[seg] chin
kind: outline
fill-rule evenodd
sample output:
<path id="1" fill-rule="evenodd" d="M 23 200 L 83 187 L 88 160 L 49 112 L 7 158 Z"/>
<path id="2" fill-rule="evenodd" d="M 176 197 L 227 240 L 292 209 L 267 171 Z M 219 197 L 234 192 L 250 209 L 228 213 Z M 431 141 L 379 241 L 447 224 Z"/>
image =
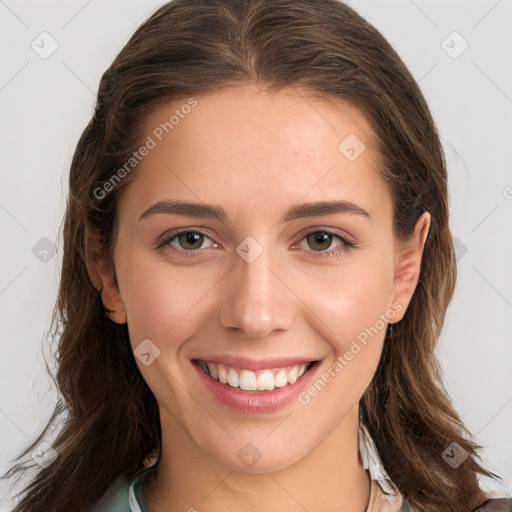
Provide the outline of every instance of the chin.
<path id="1" fill-rule="evenodd" d="M 258 435 L 241 435 L 241 439 L 227 438 L 226 444 L 218 445 L 218 439 L 206 441 L 206 446 L 200 448 L 210 457 L 219 464 L 233 471 L 251 474 L 259 474 L 278 471 L 292 466 L 311 452 L 315 447 L 299 446 L 295 443 L 290 444 L 288 439 L 275 435 L 272 441 L 268 436 L 270 432 L 266 430 Z"/>

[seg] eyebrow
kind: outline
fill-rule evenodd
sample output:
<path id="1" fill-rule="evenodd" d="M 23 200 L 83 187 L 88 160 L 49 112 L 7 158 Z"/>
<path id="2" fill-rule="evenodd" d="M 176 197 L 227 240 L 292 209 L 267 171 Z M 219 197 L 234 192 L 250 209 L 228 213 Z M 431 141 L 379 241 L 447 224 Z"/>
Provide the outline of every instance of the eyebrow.
<path id="1" fill-rule="evenodd" d="M 296 219 L 342 213 L 361 216 L 370 222 L 374 222 L 370 213 L 352 201 L 346 200 L 332 200 L 328 201 L 303 203 L 293 206 L 287 210 L 279 222 L 288 222 Z M 213 218 L 223 222 L 227 222 L 228 217 L 223 207 L 218 205 L 213 205 L 201 203 L 177 201 L 161 201 L 154 204 L 141 215 L 139 221 L 152 215 L 157 214 L 174 214 L 192 217 Z"/>

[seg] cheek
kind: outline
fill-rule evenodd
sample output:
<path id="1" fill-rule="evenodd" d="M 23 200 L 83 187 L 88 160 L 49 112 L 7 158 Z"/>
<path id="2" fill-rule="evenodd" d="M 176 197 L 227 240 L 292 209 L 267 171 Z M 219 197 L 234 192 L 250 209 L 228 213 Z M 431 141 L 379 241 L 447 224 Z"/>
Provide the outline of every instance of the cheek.
<path id="1" fill-rule="evenodd" d="M 392 268 L 387 261 L 372 261 L 368 260 L 356 264 L 331 268 L 325 272 L 323 276 L 317 276 L 313 279 L 308 277 L 309 285 L 302 288 L 308 290 L 304 302 L 317 314 L 317 328 L 339 353 L 349 349 L 351 341 L 359 337 L 364 339 L 364 333 L 371 328 L 372 338 L 384 336 L 387 324 L 382 319 L 390 320 L 390 304 L 392 277 Z M 380 331 L 377 335 L 372 327 Z"/>
<path id="2" fill-rule="evenodd" d="M 201 306 L 210 289 L 215 285 L 216 280 L 212 277 L 214 273 L 198 272 L 191 267 L 177 268 L 163 262 L 151 262 L 147 256 L 133 254 L 124 261 L 118 273 L 120 290 L 127 313 L 130 336 L 133 345 L 147 338 L 154 340 L 158 346 L 165 339 L 180 339 L 184 337 L 192 325 L 197 322 L 202 310 Z"/>
<path id="3" fill-rule="evenodd" d="M 320 333 L 330 346 L 330 355 L 325 362 L 317 380 L 302 398 L 307 400 L 316 395 L 318 389 L 322 389 L 322 399 L 318 401 L 318 415 L 322 414 L 322 403 L 339 404 L 338 418 L 342 418 L 349 408 L 357 403 L 370 383 L 377 368 L 382 352 L 387 326 L 395 313 L 389 303 L 391 288 L 391 275 L 381 264 L 373 267 L 364 266 L 357 273 L 353 267 L 350 272 L 332 273 L 329 280 L 311 287 L 310 302 L 311 309 L 320 312 L 313 329 Z"/>

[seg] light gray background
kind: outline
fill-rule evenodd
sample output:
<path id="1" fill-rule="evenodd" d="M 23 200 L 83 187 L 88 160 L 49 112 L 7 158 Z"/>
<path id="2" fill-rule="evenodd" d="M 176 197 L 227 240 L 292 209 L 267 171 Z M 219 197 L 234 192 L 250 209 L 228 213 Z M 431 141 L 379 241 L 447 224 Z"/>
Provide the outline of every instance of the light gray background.
<path id="1" fill-rule="evenodd" d="M 506 478 L 506 492 L 512 492 L 512 276 L 512 40 L 512 0 L 452 1 L 405 0 L 389 1 L 352 1 L 348 3 L 378 28 L 395 47 L 422 88 L 438 126 L 446 152 L 450 175 L 451 225 L 458 252 L 458 283 L 438 349 L 449 393 L 468 428 L 485 448 L 483 453 L 486 466 Z M 1 143 L 0 222 L 1 232 L 0 271 L 0 472 L 9 468 L 9 460 L 35 438 L 53 410 L 55 395 L 44 372 L 42 348 L 57 290 L 61 250 L 57 237 L 65 206 L 68 170 L 76 143 L 91 116 L 100 77 L 140 23 L 162 5 L 162 1 L 91 0 L 71 1 L 0 0 L 0 39 L 2 47 L 0 73 Z M 30 45 L 39 45 L 39 52 L 51 50 L 49 36 L 39 36 L 46 30 L 59 45 L 53 54 L 43 59 Z M 45 238 L 58 245 L 56 255 L 44 263 Z M 0 489 L 0 510 L 6 507 L 6 487 Z"/>

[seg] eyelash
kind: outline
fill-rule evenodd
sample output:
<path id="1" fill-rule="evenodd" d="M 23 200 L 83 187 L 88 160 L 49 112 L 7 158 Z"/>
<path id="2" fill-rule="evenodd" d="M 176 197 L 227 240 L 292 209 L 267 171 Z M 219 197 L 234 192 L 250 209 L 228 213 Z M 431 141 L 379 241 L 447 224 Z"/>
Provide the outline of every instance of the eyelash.
<path id="1" fill-rule="evenodd" d="M 328 234 L 340 240 L 343 246 L 333 251 L 305 251 L 308 252 L 313 252 L 315 257 L 333 257 L 338 256 L 355 248 L 357 248 L 358 245 L 335 232 L 327 229 L 315 229 L 307 233 L 295 243 L 300 242 L 313 234 Z M 216 243 L 212 238 L 205 233 L 199 230 L 193 230 L 187 227 L 186 229 L 176 230 L 166 234 L 159 240 L 157 242 L 157 249 L 162 249 L 170 246 L 172 241 L 182 234 L 187 233 L 197 233 L 211 239 L 215 243 Z M 191 257 L 194 257 L 205 250 L 203 249 L 187 250 L 172 248 L 178 252 L 185 253 Z"/>

